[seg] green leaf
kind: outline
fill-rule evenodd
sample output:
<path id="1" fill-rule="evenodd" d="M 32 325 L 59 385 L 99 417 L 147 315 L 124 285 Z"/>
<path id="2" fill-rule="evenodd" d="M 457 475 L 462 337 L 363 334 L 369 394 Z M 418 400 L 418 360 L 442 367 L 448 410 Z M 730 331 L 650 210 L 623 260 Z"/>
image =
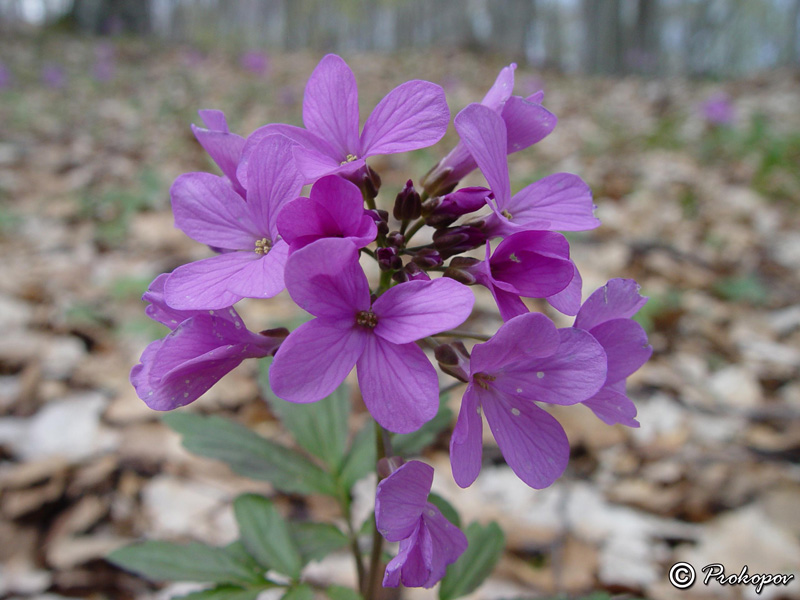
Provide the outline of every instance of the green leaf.
<path id="1" fill-rule="evenodd" d="M 306 522 L 289 522 L 289 529 L 305 564 L 313 560 L 319 560 L 333 552 L 348 546 L 349 538 L 337 527 L 329 523 Z"/>
<path id="2" fill-rule="evenodd" d="M 341 586 L 331 586 L 326 589 L 326 594 L 330 600 L 363 600 L 361 595 L 353 589 Z"/>
<path id="3" fill-rule="evenodd" d="M 263 577 L 252 570 L 251 565 L 241 561 L 235 556 L 224 548 L 211 547 L 201 543 L 193 542 L 185 545 L 162 541 L 148 541 L 113 551 L 107 560 L 118 566 L 155 581 L 164 581 L 169 580 L 220 583 L 264 583 Z"/>
<path id="4" fill-rule="evenodd" d="M 491 573 L 503 552 L 505 542 L 503 533 L 497 523 L 493 522 L 484 527 L 477 523 L 471 523 L 465 532 L 468 542 L 468 547 L 464 554 L 453 564 L 448 567 L 445 576 L 442 580 L 439 595 L 439 600 L 452 600 L 468 594 L 475 590 Z"/>
<path id="5" fill-rule="evenodd" d="M 461 528 L 461 523 L 459 515 L 455 509 L 447 500 L 435 493 L 430 493 L 427 500 L 430 502 L 440 510 L 445 518 L 459 528 Z"/>
<path id="6" fill-rule="evenodd" d="M 257 598 L 265 588 L 264 587 L 256 588 L 246 588 L 230 585 L 222 585 L 210 589 L 194 592 L 177 597 L 174 597 L 170 600 L 256 600 Z"/>
<path id="7" fill-rule="evenodd" d="M 392 449 L 395 455 L 404 457 L 408 457 L 417 455 L 425 448 L 433 443 L 442 431 L 452 424 L 453 416 L 453 412 L 447 405 L 447 394 L 443 394 L 440 398 L 440 407 L 435 417 L 423 425 L 416 431 L 406 434 L 394 434 L 392 437 Z"/>
<path id="8" fill-rule="evenodd" d="M 349 491 L 356 482 L 374 471 L 377 459 L 376 455 L 375 430 L 373 421 L 369 420 L 355 436 L 342 468 L 339 479 L 344 489 Z"/>
<path id="9" fill-rule="evenodd" d="M 163 417 L 164 422 L 172 429 L 183 435 L 183 444 L 186 449 L 198 455 L 223 461 L 235 472 L 246 477 L 268 481 L 280 490 L 289 493 L 308 494 L 319 493 L 336 496 L 336 484 L 332 476 L 297 452 L 268 440 L 235 422 L 215 416 L 208 417 L 184 412 L 173 412 Z"/>
<path id="10" fill-rule="evenodd" d="M 283 595 L 281 600 L 314 600 L 314 592 L 312 587 L 306 584 L 301 584 L 291 588 Z"/>
<path id="11" fill-rule="evenodd" d="M 301 447 L 324 462 L 334 473 L 340 468 L 344 455 L 348 432 L 348 418 L 350 410 L 349 389 L 346 383 L 342 384 L 333 394 L 317 402 L 302 404 L 285 401 L 274 396 L 269 389 L 268 368 L 271 360 L 265 359 L 260 363 L 259 380 L 263 395 L 267 400 L 272 410 L 291 433 Z"/>
<path id="12" fill-rule="evenodd" d="M 253 494 L 245 494 L 234 500 L 234 512 L 240 530 L 241 540 L 245 548 L 263 567 L 274 570 L 289 576 L 295 580 L 299 578 L 303 563 L 300 554 L 292 537 L 286 522 L 269 499 Z"/>

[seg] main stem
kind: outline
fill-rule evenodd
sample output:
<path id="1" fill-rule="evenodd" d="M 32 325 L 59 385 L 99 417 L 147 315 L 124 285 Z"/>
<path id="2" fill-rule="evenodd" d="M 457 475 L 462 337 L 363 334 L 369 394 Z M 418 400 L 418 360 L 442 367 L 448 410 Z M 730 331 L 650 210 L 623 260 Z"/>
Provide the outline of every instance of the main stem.
<path id="1" fill-rule="evenodd" d="M 365 591 L 365 600 L 376 600 L 381 578 L 382 565 L 381 561 L 383 546 L 383 538 L 376 525 L 373 535 L 372 547 Z M 390 453 L 388 434 L 381 426 L 376 423 L 376 472 L 379 483 L 381 478 L 377 465 L 380 460 L 387 457 Z"/>

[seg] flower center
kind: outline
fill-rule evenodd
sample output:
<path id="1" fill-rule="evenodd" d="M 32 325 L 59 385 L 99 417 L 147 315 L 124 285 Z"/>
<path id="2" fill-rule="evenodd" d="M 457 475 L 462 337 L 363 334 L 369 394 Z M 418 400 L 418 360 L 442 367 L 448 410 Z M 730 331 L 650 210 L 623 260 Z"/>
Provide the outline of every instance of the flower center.
<path id="1" fill-rule="evenodd" d="M 475 383 L 485 390 L 489 390 L 489 383 L 496 380 L 496 377 L 482 372 L 480 372 L 473 375 L 473 382 Z"/>
<path id="2" fill-rule="evenodd" d="M 340 166 L 344 166 L 346 164 L 354 161 L 358 159 L 357 155 L 351 154 L 347 154 L 346 159 L 340 163 Z"/>
<path id="3" fill-rule="evenodd" d="M 504 209 L 501 213 L 503 216 L 509 220 L 512 220 L 512 214 L 506 209 Z"/>
<path id="4" fill-rule="evenodd" d="M 255 241 L 255 253 L 258 255 L 266 255 L 271 248 L 271 241 L 267 238 L 263 238 Z"/>
<path id="5" fill-rule="evenodd" d="M 357 325 L 371 329 L 375 328 L 378 322 L 377 316 L 370 310 L 366 311 L 359 311 L 356 315 L 356 323 Z"/>

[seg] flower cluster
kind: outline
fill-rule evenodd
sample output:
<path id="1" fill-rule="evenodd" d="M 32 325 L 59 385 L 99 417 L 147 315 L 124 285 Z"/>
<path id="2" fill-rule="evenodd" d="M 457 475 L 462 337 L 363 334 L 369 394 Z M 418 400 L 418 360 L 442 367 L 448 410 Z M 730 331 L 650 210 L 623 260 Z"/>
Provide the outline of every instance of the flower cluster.
<path id="1" fill-rule="evenodd" d="M 512 193 L 506 157 L 543 139 L 555 128 L 556 118 L 542 106 L 541 92 L 525 98 L 512 95 L 515 65 L 504 68 L 482 101 L 465 107 L 453 120 L 460 142 L 421 181 L 421 194 L 411 180 L 398 192 L 391 212 L 377 208 L 382 179 L 367 163 L 370 156 L 411 151 L 433 145 L 445 135 L 451 115 L 442 89 L 433 83 L 412 80 L 394 89 L 376 106 L 360 130 L 358 95 L 354 74 L 341 58 L 329 54 L 319 63 L 308 82 L 303 103 L 303 127 L 270 123 L 245 138 L 230 132 L 221 111 L 200 111 L 206 128 L 192 127 L 196 137 L 223 174 L 191 173 L 180 176 L 170 190 L 176 226 L 215 254 L 158 277 L 145 295 L 148 315 L 173 330 L 148 346 L 130 376 L 139 396 L 155 410 L 170 410 L 193 401 L 244 359 L 274 356 L 269 383 L 277 397 L 296 403 L 316 402 L 332 393 L 355 367 L 362 398 L 373 419 L 387 432 L 413 433 L 435 416 L 439 407 L 439 376 L 423 347 L 432 348 L 441 371 L 467 384 L 450 444 L 452 475 L 461 488 L 473 484 L 481 468 L 484 416 L 508 465 L 529 487 L 545 488 L 563 473 L 570 453 L 564 429 L 541 405 L 586 404 L 604 423 L 637 426 L 635 407 L 625 394 L 625 379 L 649 358 L 651 350 L 643 329 L 631 318 L 646 301 L 632 280 L 613 279 L 582 302 L 582 281 L 562 232 L 597 228 L 590 188 L 576 175 L 558 172 Z M 433 586 L 466 548 L 466 537 L 428 499 L 434 469 L 415 460 L 399 467 L 378 485 L 376 515 L 377 530 L 389 541 L 400 542 L 399 552 L 386 569 L 384 585 Z M 272 298 L 285 289 L 295 303 L 314 317 L 290 333 L 282 329 L 252 334 L 232 306 L 243 298 Z M 491 338 L 468 349 L 461 340 L 471 335 L 455 330 L 471 317 L 474 285 L 490 290 L 504 323 Z M 522 298 L 541 298 L 562 314 L 575 317 L 574 326 L 560 329 L 546 315 L 531 311 Z M 456 189 L 460 179 L 478 167 L 489 186 Z M 361 262 L 374 258 L 381 279 L 372 285 Z M 410 244 L 425 225 L 432 230 L 427 243 Z M 302 186 L 311 184 L 308 196 L 301 196 Z"/>

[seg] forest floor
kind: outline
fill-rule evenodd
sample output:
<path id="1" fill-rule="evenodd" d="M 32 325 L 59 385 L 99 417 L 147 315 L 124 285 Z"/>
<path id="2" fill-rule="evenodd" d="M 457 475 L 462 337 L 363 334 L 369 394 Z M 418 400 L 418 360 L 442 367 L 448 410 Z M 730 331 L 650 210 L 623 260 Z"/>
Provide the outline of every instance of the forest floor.
<path id="1" fill-rule="evenodd" d="M 446 431 L 424 458 L 437 468 L 434 489 L 460 509 L 463 522 L 498 520 L 507 534 L 507 550 L 493 575 L 470 599 L 495 600 L 606 592 L 662 600 L 712 597 L 755 598 L 752 586 L 697 585 L 684 592 L 671 587 L 666 574 L 672 563 L 723 564 L 729 573 L 795 573 L 791 586 L 765 588 L 762 598 L 800 598 L 800 260 L 800 75 L 788 71 L 728 82 L 571 77 L 519 68 L 516 94 L 545 90 L 545 104 L 560 120 L 547 140 L 510 158 L 513 191 L 556 170 L 577 173 L 592 186 L 601 228 L 569 237 L 586 295 L 613 277 L 634 277 L 650 300 L 640 316 L 654 348 L 652 360 L 628 382 L 642 428 L 607 427 L 580 406 L 554 411 L 572 443 L 572 458 L 565 476 L 546 491 L 532 490 L 519 481 L 491 448 L 480 477 L 468 491 L 457 488 L 449 472 Z M 233 130 L 243 135 L 268 122 L 300 123 L 303 86 L 319 57 L 305 54 L 271 54 L 266 74 L 251 73 L 234 55 L 132 40 L 109 43 L 71 38 L 4 38 L 0 59 L 12 78 L 0 92 L 0 529 L 0 598 L 166 599 L 186 586 L 162 588 L 131 576 L 102 560 L 111 550 L 139 539 L 199 540 L 220 545 L 236 537 L 230 501 L 245 489 L 272 495 L 281 508 L 322 518 L 336 512 L 324 499 L 303 504 L 181 449 L 179 437 L 137 398 L 127 376 L 146 344 L 165 332 L 145 317 L 140 296 L 154 276 L 208 253 L 173 227 L 167 190 L 177 174 L 214 168 L 189 130 L 199 108 L 223 109 Z M 402 57 L 346 55 L 358 79 L 363 116 L 394 86 L 413 77 L 442 84 L 453 112 L 482 97 L 504 64 L 501 57 L 428 53 Z M 228 416 L 268 434 L 281 435 L 256 383 L 256 363 L 246 363 L 186 410 Z M 403 156 L 378 157 L 371 164 L 382 175 L 385 206 L 409 176 L 416 180 L 456 142 L 453 128 L 437 147 Z M 282 326 L 297 314 L 285 294 L 270 302 L 242 302 L 242 314 L 253 331 Z M 314 566 L 316 576 L 345 584 L 352 581 L 350 559 L 342 553 Z M 726 94 L 735 114 L 727 126 L 710 125 L 700 105 L 717 94 Z M 478 296 L 487 331 L 499 325 L 489 298 Z M 404 590 L 403 599 L 432 598 L 431 590 Z M 461 395 L 455 390 L 449 399 L 455 410 Z M 479 173 L 466 183 L 481 184 Z"/>

